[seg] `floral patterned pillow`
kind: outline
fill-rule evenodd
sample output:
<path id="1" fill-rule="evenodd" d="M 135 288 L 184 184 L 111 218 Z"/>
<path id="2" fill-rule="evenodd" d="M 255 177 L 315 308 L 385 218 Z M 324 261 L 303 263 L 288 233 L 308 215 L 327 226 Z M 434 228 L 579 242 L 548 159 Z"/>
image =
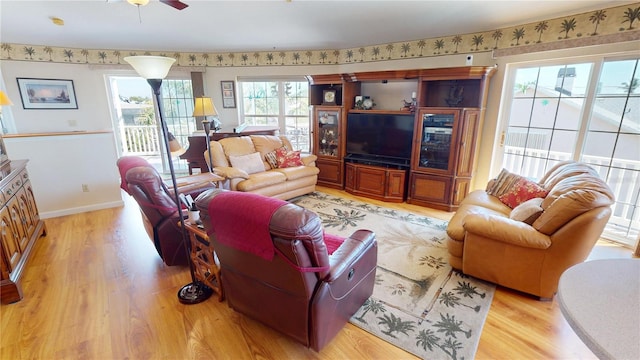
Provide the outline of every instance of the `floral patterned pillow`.
<path id="1" fill-rule="evenodd" d="M 301 151 L 289 151 L 285 148 L 280 148 L 276 150 L 276 156 L 277 160 L 278 168 L 283 168 L 299 166 L 304 165 L 301 160 L 300 155 Z"/>
<path id="2" fill-rule="evenodd" d="M 499 198 L 501 202 L 513 209 L 525 201 L 535 198 L 543 198 L 547 196 L 548 192 L 535 182 L 527 180 L 526 178 L 521 178 L 515 182 L 511 188 L 502 195 Z"/>

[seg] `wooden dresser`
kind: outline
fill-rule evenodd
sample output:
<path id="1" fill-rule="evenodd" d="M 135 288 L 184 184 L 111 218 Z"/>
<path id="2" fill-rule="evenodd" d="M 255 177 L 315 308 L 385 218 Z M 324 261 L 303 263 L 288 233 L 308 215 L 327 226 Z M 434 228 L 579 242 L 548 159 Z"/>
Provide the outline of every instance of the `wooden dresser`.
<path id="1" fill-rule="evenodd" d="M 19 281 L 24 271 L 37 239 L 46 234 L 45 224 L 40 218 L 26 168 L 27 160 L 19 160 L 6 163 L 0 169 L 0 200 L 2 204 L 0 211 L 1 228 L 0 233 L 1 250 L 0 267 L 1 271 L 0 282 L 0 300 L 4 303 L 11 303 L 21 300 L 23 296 Z"/>

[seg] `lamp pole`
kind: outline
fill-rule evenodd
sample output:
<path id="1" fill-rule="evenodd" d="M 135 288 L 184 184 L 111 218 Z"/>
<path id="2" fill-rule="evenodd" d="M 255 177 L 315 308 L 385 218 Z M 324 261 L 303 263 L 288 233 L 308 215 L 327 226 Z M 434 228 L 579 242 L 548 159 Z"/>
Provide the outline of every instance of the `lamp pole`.
<path id="1" fill-rule="evenodd" d="M 209 172 L 212 172 L 213 165 L 212 160 L 212 156 L 210 146 L 210 138 L 211 122 L 207 119 L 206 119 L 202 121 L 204 132 L 205 130 L 206 147 L 208 154 L 209 160 L 208 164 L 208 168 Z"/>
<path id="2" fill-rule="evenodd" d="M 178 292 L 179 301 L 184 304 L 197 304 L 209 298 L 212 294 L 213 290 L 196 279 L 193 262 L 191 260 L 191 244 L 186 232 L 186 227 L 177 185 L 177 182 L 169 146 L 169 133 L 167 125 L 164 119 L 163 108 L 161 98 L 161 84 L 171 65 L 175 60 L 168 62 L 168 58 L 153 56 L 133 56 L 124 58 L 125 61 L 129 62 L 140 75 L 146 78 L 154 93 L 156 102 L 158 106 L 159 119 L 163 135 L 164 146 L 165 145 L 175 200 L 180 221 L 182 238 L 187 256 L 192 282 L 182 287 Z M 157 74 L 153 74 L 150 70 L 157 61 L 164 61 L 163 66 L 169 65 Z"/>

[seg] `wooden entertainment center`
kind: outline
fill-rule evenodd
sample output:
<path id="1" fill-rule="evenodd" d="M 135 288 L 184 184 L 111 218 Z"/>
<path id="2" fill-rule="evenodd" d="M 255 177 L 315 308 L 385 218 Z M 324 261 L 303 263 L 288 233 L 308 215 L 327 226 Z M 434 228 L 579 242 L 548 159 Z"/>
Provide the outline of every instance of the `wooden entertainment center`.
<path id="1" fill-rule="evenodd" d="M 309 82 L 309 97 L 312 108 L 312 152 L 319 157 L 316 162 L 319 169 L 318 181 L 320 185 L 342 189 L 351 193 L 391 202 L 404 202 L 450 211 L 456 210 L 461 200 L 468 194 L 477 158 L 478 139 L 483 121 L 490 78 L 495 71 L 495 67 L 470 66 L 466 67 L 385 71 L 306 76 Z M 374 153 L 354 154 L 347 151 L 348 141 L 347 123 L 350 115 L 364 113 L 386 115 L 412 114 L 414 122 L 410 156 L 397 160 L 386 161 L 385 157 Z M 415 95 L 415 102 L 409 107 L 390 109 L 369 108 L 361 109 L 362 101 L 356 103 L 356 97 L 365 97 L 377 87 L 383 87 L 390 82 Z M 398 98 L 394 99 L 399 105 L 405 94 L 397 94 Z M 399 140 L 390 134 L 387 141 L 391 143 Z"/>

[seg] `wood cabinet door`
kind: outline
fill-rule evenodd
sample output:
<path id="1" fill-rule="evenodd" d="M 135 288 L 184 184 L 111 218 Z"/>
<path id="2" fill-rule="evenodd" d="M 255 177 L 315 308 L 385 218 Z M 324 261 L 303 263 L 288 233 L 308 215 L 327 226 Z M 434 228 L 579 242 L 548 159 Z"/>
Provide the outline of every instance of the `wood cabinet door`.
<path id="1" fill-rule="evenodd" d="M 454 186 L 452 202 L 452 206 L 459 206 L 462 200 L 466 197 L 470 191 L 470 178 L 459 178 L 454 181 Z"/>
<path id="2" fill-rule="evenodd" d="M 479 134 L 480 110 L 470 109 L 464 109 L 458 129 L 458 154 L 456 176 L 471 177 L 473 173 L 476 146 Z"/>
<path id="3" fill-rule="evenodd" d="M 320 171 L 318 175 L 318 183 L 329 186 L 342 186 L 343 182 L 342 173 L 342 162 L 340 161 L 322 160 L 318 158 L 316 165 Z"/>
<path id="4" fill-rule="evenodd" d="M 444 204 L 448 204 L 450 200 L 451 186 L 451 179 L 447 177 L 434 176 L 425 174 L 416 173 L 412 173 L 410 179 L 410 195 L 412 199 L 429 202 L 434 202 Z"/>
<path id="5" fill-rule="evenodd" d="M 14 196 L 8 201 L 7 206 L 8 210 L 11 221 L 11 226 L 12 230 L 18 241 L 19 248 L 21 252 L 26 248 L 28 241 L 27 233 L 26 233 L 24 225 L 25 220 L 24 217 L 24 213 L 18 200 L 18 196 Z"/>
<path id="6" fill-rule="evenodd" d="M 3 268 L 2 279 L 8 279 L 8 273 L 14 270 L 19 261 L 21 256 L 21 252 L 18 244 L 19 242 L 18 235 L 14 229 L 8 207 L 3 207 L 0 211 L 0 239 L 5 262 L 8 267 L 6 275 Z"/>
<path id="7" fill-rule="evenodd" d="M 412 153 L 412 170 L 420 171 L 425 173 L 438 174 L 445 174 L 452 175 L 455 171 L 455 162 L 458 142 L 457 137 L 457 129 L 460 118 L 460 109 L 421 108 L 418 115 L 414 132 L 414 144 Z"/>
<path id="8" fill-rule="evenodd" d="M 357 190 L 371 194 L 375 195 L 384 196 L 385 194 L 385 168 L 377 168 L 365 166 L 357 167 L 356 176 L 356 182 Z"/>
<path id="9" fill-rule="evenodd" d="M 24 187 L 17 192 L 16 197 L 20 214 L 19 214 L 22 225 L 25 232 L 26 239 L 29 239 L 34 232 L 38 221 L 35 221 L 32 213 L 30 207 L 30 202 L 26 191 Z"/>
<path id="10" fill-rule="evenodd" d="M 391 197 L 403 199 L 405 194 L 406 176 L 406 170 L 388 170 L 387 177 L 386 196 Z"/>
<path id="11" fill-rule="evenodd" d="M 323 158 L 337 160 L 341 160 L 343 156 L 342 142 L 343 140 L 342 108 L 338 106 L 315 106 L 313 115 L 314 132 L 312 138 L 312 152 L 319 158 Z"/>
<path id="12" fill-rule="evenodd" d="M 345 189 L 347 190 L 351 190 L 351 191 L 355 190 L 356 182 L 355 183 L 356 173 L 356 169 L 354 165 L 350 163 L 346 163 L 348 164 L 345 164 Z"/>

